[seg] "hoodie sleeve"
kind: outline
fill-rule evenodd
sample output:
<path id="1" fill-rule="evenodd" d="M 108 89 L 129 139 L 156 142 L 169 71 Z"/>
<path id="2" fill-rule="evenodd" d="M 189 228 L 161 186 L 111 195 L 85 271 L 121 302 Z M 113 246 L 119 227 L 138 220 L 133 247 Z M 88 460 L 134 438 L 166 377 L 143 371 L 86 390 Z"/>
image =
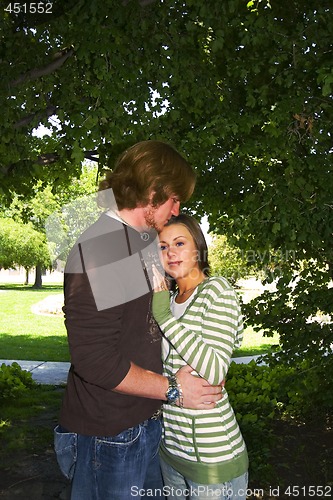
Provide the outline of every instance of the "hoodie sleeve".
<path id="1" fill-rule="evenodd" d="M 184 318 L 175 319 L 170 310 L 169 295 L 166 291 L 155 293 L 153 299 L 153 313 L 155 318 L 167 339 L 184 361 L 211 384 L 219 384 L 226 376 L 230 363 L 233 350 L 241 344 L 243 336 L 243 322 L 238 297 L 227 281 L 221 278 L 217 278 L 210 281 L 199 293 L 186 312 L 186 324 Z M 199 334 L 198 329 L 192 330 L 190 325 L 195 323 L 201 325 Z"/>

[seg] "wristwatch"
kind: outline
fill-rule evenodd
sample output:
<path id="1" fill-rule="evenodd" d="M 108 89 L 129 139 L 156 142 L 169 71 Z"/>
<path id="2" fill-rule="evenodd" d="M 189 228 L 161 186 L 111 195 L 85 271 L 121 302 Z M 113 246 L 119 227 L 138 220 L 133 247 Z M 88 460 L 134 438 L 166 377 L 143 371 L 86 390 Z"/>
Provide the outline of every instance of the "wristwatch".
<path id="1" fill-rule="evenodd" d="M 168 376 L 169 386 L 167 390 L 165 395 L 168 403 L 172 405 L 175 405 L 179 400 L 179 406 L 182 407 L 182 396 L 183 396 L 182 392 L 181 387 L 176 377 L 177 376 Z"/>

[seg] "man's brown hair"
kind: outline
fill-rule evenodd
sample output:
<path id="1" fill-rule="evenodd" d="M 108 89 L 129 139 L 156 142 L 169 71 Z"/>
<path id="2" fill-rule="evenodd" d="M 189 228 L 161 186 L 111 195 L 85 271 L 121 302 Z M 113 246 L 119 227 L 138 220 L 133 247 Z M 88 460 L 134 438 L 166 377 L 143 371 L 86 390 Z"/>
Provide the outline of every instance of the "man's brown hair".
<path id="1" fill-rule="evenodd" d="M 170 145 L 162 141 L 149 140 L 137 143 L 121 154 L 116 163 L 114 170 L 107 173 L 105 179 L 100 183 L 99 190 L 112 189 L 117 205 L 118 210 L 127 209 L 133 209 L 139 206 L 145 207 L 150 203 L 155 206 L 159 206 L 168 200 L 171 196 L 175 196 L 182 202 L 187 201 L 193 193 L 196 177 L 194 171 L 186 160 Z"/>

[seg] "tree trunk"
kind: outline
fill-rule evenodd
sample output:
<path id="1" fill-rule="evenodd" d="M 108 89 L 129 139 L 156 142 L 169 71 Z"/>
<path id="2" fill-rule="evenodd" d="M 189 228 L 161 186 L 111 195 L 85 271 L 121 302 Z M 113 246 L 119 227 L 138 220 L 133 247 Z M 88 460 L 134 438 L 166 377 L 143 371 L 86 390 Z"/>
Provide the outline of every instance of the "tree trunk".
<path id="1" fill-rule="evenodd" d="M 26 277 L 25 280 L 25 285 L 28 285 L 29 283 L 29 269 L 27 268 L 25 268 Z"/>
<path id="2" fill-rule="evenodd" d="M 35 282 L 32 288 L 38 288 L 36 289 L 42 288 L 42 269 L 40 265 L 37 265 L 35 271 Z"/>

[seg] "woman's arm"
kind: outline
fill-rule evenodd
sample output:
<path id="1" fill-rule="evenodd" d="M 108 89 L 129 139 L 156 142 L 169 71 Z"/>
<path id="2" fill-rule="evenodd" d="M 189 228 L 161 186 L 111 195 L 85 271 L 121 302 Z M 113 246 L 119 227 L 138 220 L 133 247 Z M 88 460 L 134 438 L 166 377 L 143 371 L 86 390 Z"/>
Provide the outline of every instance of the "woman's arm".
<path id="1" fill-rule="evenodd" d="M 173 317 L 170 308 L 169 295 L 168 291 L 155 292 L 153 299 L 153 313 L 165 336 L 183 359 L 190 366 L 202 377 L 213 385 L 221 383 L 225 378 L 229 367 L 232 354 L 236 344 L 239 345 L 242 335 L 242 320 L 240 308 L 237 296 L 232 288 L 226 288 L 221 280 L 216 279 L 211 281 L 204 289 L 205 310 L 201 325 L 202 329 L 202 338 L 196 331 L 192 331 L 188 326 Z M 196 316 L 193 308 L 199 310 L 202 305 L 203 295 L 202 291 L 192 304 L 189 315 L 193 316 L 188 321 L 198 321 L 201 316 Z"/>

